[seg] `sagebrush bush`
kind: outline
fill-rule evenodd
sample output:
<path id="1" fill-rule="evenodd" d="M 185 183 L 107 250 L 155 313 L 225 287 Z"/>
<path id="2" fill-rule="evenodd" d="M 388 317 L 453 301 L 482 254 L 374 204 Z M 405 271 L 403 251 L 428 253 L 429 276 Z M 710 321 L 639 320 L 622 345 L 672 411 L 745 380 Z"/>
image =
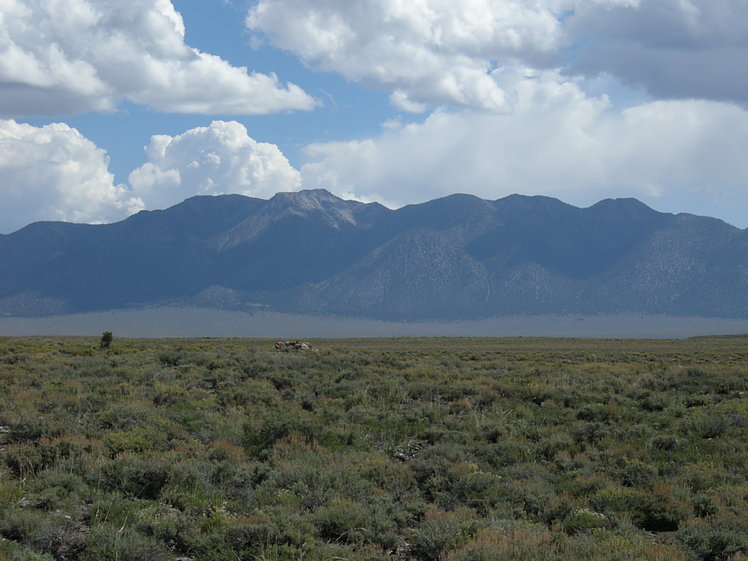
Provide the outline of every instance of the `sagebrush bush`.
<path id="1" fill-rule="evenodd" d="M 85 548 L 77 558 L 81 561 L 101 561 L 105 559 L 110 559 L 120 561 L 173 561 L 173 556 L 167 547 L 151 537 L 125 527 L 101 526 L 96 528 L 89 534 Z"/>

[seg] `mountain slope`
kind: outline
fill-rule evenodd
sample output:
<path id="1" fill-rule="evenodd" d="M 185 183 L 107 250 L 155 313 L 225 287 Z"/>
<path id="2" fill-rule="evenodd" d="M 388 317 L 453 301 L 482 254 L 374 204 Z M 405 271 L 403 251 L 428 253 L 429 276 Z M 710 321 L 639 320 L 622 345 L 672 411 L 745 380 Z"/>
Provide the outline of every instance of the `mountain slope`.
<path id="1" fill-rule="evenodd" d="M 491 202 L 468 195 L 455 195 L 391 211 L 380 205 L 343 200 L 323 190 L 278 194 L 268 201 L 236 195 L 191 198 L 167 210 L 142 212 L 116 224 L 94 225 L 39 222 L 0 238 L 0 315 L 34 315 L 120 308 L 167 303 L 248 309 L 259 306 L 280 311 L 330 314 L 400 320 L 481 318 L 494 316 L 553 313 L 576 314 L 634 313 L 748 318 L 748 232 L 711 218 L 660 213 L 633 199 L 607 199 L 587 208 L 578 208 L 551 198 L 514 195 Z"/>

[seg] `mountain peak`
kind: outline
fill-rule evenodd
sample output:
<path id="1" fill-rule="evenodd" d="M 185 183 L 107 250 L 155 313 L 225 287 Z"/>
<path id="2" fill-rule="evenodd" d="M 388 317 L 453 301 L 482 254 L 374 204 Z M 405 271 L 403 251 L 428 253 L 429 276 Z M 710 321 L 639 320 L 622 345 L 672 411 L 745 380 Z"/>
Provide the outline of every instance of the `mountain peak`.
<path id="1" fill-rule="evenodd" d="M 323 189 L 311 189 L 294 192 L 284 192 L 278 193 L 269 200 L 270 208 L 275 209 L 279 207 L 283 208 L 287 214 L 304 216 L 315 213 L 321 215 L 328 224 L 335 228 L 340 228 L 343 224 L 357 225 L 355 213 L 363 204 L 356 201 L 344 200 Z"/>
<path id="2" fill-rule="evenodd" d="M 657 212 L 644 203 L 635 198 L 629 197 L 624 198 L 610 198 L 604 199 L 589 207 L 591 209 L 623 209 L 631 211 L 638 210 L 648 212 Z"/>
<path id="3" fill-rule="evenodd" d="M 306 190 L 287 192 L 280 192 L 273 196 L 270 201 L 282 202 L 295 205 L 306 210 L 319 210 L 326 205 L 349 202 L 342 199 L 336 196 L 324 189 L 306 189 Z"/>

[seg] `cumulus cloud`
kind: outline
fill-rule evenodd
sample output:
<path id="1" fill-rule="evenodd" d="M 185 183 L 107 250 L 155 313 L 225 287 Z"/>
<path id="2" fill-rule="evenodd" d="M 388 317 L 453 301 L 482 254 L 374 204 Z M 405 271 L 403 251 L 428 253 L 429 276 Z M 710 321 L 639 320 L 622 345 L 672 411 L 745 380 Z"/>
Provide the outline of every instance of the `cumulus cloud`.
<path id="1" fill-rule="evenodd" d="M 113 176 L 108 170 L 108 159 L 104 151 L 97 147 L 76 130 L 60 123 L 39 127 L 18 123 L 12 120 L 0 120 L 0 232 L 9 233 L 31 222 L 41 220 L 61 220 L 77 222 L 103 222 L 122 218 L 143 208 L 143 202 L 122 185 L 114 185 Z"/>
<path id="2" fill-rule="evenodd" d="M 300 188 L 300 174 L 291 165 L 276 145 L 258 142 L 249 136 L 245 127 L 237 122 L 214 121 L 207 127 L 198 127 L 176 136 L 154 135 L 146 151 L 148 161 L 130 174 L 129 181 L 135 191 L 146 203 L 149 208 L 162 208 L 175 204 L 192 195 L 212 195 L 226 193 L 237 193 L 250 196 L 269 197 L 279 191 L 291 191 Z"/>
<path id="3" fill-rule="evenodd" d="M 250 9 L 245 25 L 260 37 L 278 47 L 291 51 L 313 68 L 337 72 L 360 83 L 391 92 L 391 102 L 404 111 L 423 111 L 430 105 L 446 104 L 484 110 L 513 111 L 510 95 L 494 78 L 495 69 L 518 67 L 562 70 L 569 76 L 612 76 L 627 85 L 643 88 L 652 96 L 667 98 L 697 98 L 748 103 L 748 4 L 743 0 L 455 0 L 423 0 L 407 2 L 396 0 L 360 0 L 352 3 L 335 0 L 258 0 Z"/>
<path id="4" fill-rule="evenodd" d="M 504 93 L 489 74 L 500 63 L 540 58 L 557 48 L 562 36 L 561 26 L 553 11 L 542 3 L 516 0 L 424 0 L 413 2 L 394 0 L 360 0 L 356 2 L 342 2 L 335 0 L 259 0 L 250 10 L 246 22 L 249 29 L 263 34 L 272 44 L 295 53 L 306 63 L 318 69 L 338 72 L 351 79 L 393 92 L 391 100 L 402 109 L 416 111 L 424 109 L 424 104 L 449 104 L 495 110 L 505 110 L 508 104 Z"/>
<path id="5" fill-rule="evenodd" d="M 328 187 L 339 193 L 352 192 L 397 206 L 458 192 L 468 192 L 493 200 L 514 192 L 554 196 L 578 205 L 589 205 L 605 197 L 636 196 L 664 210 L 683 210 L 739 218 L 732 210 L 748 203 L 748 162 L 741 153 L 748 140 L 748 112 L 734 105 L 705 101 L 656 101 L 620 111 L 603 98 L 587 97 L 582 90 L 551 73 L 519 81 L 515 111 L 509 115 L 474 111 L 435 111 L 421 123 L 385 129 L 378 137 L 362 141 L 313 144 L 307 148 L 308 163 L 301 168 L 305 187 Z"/>
<path id="6" fill-rule="evenodd" d="M 311 109 L 317 103 L 295 84 L 282 85 L 276 76 L 250 72 L 246 68 L 233 66 L 218 57 L 199 51 L 186 45 L 183 20 L 169 0 L 11 0 L 0 0 L 0 115 L 8 117 L 37 115 L 50 116 L 95 110 L 111 110 L 123 99 L 169 112 L 200 113 L 262 114 L 294 109 Z"/>

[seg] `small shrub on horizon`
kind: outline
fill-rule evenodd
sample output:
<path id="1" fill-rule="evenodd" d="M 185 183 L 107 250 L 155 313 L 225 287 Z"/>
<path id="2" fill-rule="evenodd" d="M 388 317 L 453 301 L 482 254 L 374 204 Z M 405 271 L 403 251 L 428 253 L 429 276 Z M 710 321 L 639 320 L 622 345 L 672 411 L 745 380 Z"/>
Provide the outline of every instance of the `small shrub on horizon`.
<path id="1" fill-rule="evenodd" d="M 104 331 L 100 339 L 100 349 L 109 349 L 113 341 L 113 335 L 111 331 Z"/>

